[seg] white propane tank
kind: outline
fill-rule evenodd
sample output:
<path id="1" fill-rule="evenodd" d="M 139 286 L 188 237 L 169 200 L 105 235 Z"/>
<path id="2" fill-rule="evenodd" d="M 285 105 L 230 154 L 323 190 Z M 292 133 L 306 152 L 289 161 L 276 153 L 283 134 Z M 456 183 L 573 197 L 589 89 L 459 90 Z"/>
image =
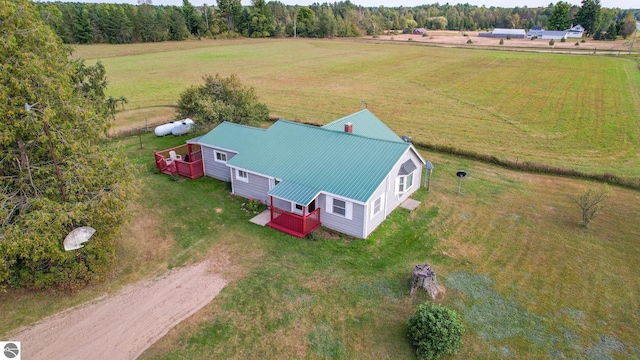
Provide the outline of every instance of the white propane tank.
<path id="1" fill-rule="evenodd" d="M 172 129 L 177 125 L 177 122 L 171 122 L 169 123 L 157 126 L 154 131 L 156 136 L 164 136 L 168 135 L 172 133 Z"/>
<path id="2" fill-rule="evenodd" d="M 177 122 L 175 122 L 175 126 L 171 131 L 171 133 L 175 136 L 177 136 L 185 134 L 189 132 L 192 128 L 194 124 L 193 120 L 189 118 L 185 119 Z"/>

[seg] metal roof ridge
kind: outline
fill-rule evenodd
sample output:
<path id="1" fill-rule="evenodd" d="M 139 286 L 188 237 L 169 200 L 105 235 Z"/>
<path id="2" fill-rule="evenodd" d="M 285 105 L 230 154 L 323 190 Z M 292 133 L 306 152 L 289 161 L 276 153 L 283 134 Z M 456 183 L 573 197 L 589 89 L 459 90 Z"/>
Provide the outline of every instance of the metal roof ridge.
<path id="1" fill-rule="evenodd" d="M 361 110 L 356 112 L 345 116 L 326 124 L 320 127 L 323 127 L 331 125 L 338 122 L 343 121 L 348 118 L 352 117 L 363 112 L 368 112 L 372 114 L 374 117 L 376 116 L 367 109 L 363 109 Z M 378 119 L 378 120 L 382 122 L 382 121 Z"/>
<path id="2" fill-rule="evenodd" d="M 365 139 L 379 141 L 396 144 L 405 144 L 409 145 L 411 144 L 406 142 L 399 140 L 401 141 L 395 141 L 384 139 L 371 137 L 359 134 L 333 130 L 322 127 L 301 123 L 283 119 L 278 120 L 278 122 L 281 121 L 291 124 L 307 127 L 313 129 L 321 130 L 330 133 L 335 134 L 339 134 L 343 135 L 353 136 Z"/>
<path id="3" fill-rule="evenodd" d="M 228 121 L 225 120 L 217 125 L 216 127 L 223 124 L 228 124 L 233 126 L 242 127 L 255 130 L 267 131 L 269 129 L 265 129 L 258 127 L 249 125 L 241 124 L 236 123 Z"/>

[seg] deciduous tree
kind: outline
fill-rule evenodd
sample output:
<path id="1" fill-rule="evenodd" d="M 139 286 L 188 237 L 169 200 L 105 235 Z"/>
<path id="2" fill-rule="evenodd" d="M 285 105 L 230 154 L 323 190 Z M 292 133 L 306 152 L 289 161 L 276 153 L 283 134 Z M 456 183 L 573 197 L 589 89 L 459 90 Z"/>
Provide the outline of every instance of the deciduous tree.
<path id="1" fill-rule="evenodd" d="M 234 75 L 224 78 L 217 74 L 213 76 L 207 74 L 204 78 L 204 85 L 192 86 L 181 93 L 178 102 L 178 114 L 182 117 L 188 117 L 194 119 L 197 125 L 201 126 L 207 124 L 217 124 L 224 121 L 250 125 L 256 125 L 268 119 L 269 114 L 267 106 L 259 102 L 255 90 L 251 87 L 242 85 L 239 79 Z"/>
<path id="2" fill-rule="evenodd" d="M 587 229 L 590 222 L 599 215 L 605 204 L 604 203 L 608 197 L 609 191 L 607 187 L 604 185 L 599 187 L 590 187 L 583 191 L 580 195 L 572 197 L 570 198 L 581 208 L 582 220 L 581 225 Z"/>

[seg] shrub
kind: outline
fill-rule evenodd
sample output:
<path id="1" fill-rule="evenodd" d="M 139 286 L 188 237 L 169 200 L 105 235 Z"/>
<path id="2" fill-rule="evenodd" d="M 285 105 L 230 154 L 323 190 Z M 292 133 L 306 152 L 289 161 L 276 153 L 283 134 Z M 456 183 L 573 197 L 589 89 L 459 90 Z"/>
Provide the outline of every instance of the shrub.
<path id="1" fill-rule="evenodd" d="M 423 33 L 422 36 L 423 37 L 427 37 L 428 36 L 427 33 Z"/>
<path id="2" fill-rule="evenodd" d="M 586 41 L 587 40 L 583 39 L 582 38 L 581 43 L 585 43 Z"/>
<path id="3" fill-rule="evenodd" d="M 504 39 L 500 39 L 500 40 L 499 44 L 502 45 L 504 44 Z"/>
<path id="4" fill-rule="evenodd" d="M 182 118 L 192 118 L 199 126 L 214 125 L 226 121 L 247 125 L 256 125 L 269 119 L 269 112 L 267 106 L 260 102 L 254 88 L 241 83 L 237 76 L 232 75 L 227 78 L 217 75 L 204 75 L 204 85 L 194 85 L 184 90 L 179 96 L 177 113 Z"/>
<path id="5" fill-rule="evenodd" d="M 566 38 L 561 38 L 561 42 L 564 42 L 562 43 L 566 42 Z"/>
<path id="6" fill-rule="evenodd" d="M 240 34 L 234 31 L 226 31 L 224 32 L 223 32 L 214 36 L 214 39 L 239 39 L 244 37 Z"/>
<path id="7" fill-rule="evenodd" d="M 416 348 L 417 359 L 426 360 L 436 359 L 442 355 L 451 354 L 457 350 L 462 344 L 462 338 L 464 330 L 461 320 L 456 312 L 440 305 L 427 302 L 419 306 L 414 314 L 408 319 L 409 331 L 409 337 L 412 343 Z"/>
<path id="8" fill-rule="evenodd" d="M 576 41 L 575 46 L 579 46 L 579 42 L 577 42 Z"/>
<path id="9" fill-rule="evenodd" d="M 469 44 L 473 44 L 472 40 L 470 39 L 468 39 L 466 43 Z"/>
<path id="10" fill-rule="evenodd" d="M 549 45 L 552 46 L 555 44 L 554 38 L 553 40 L 552 38 L 549 42 Z"/>
<path id="11" fill-rule="evenodd" d="M 247 203 L 242 203 L 241 208 L 245 211 L 250 214 L 256 214 L 260 213 L 266 209 L 266 205 L 261 202 L 258 200 L 254 199 L 250 199 Z"/>
<path id="12" fill-rule="evenodd" d="M 509 40 L 511 40 L 511 35 L 507 35 L 506 39 Z"/>

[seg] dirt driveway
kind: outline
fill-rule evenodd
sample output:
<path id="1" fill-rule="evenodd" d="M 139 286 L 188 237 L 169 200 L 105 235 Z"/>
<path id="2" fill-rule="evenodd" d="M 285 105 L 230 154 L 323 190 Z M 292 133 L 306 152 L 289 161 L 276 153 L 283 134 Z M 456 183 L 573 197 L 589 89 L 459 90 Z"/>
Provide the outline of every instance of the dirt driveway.
<path id="1" fill-rule="evenodd" d="M 225 280 L 210 272 L 211 263 L 203 262 L 188 267 L 174 269 L 162 277 L 129 285 L 116 294 L 64 311 L 31 326 L 17 330 L 12 338 L 21 342 L 22 358 L 33 360 L 41 359 L 94 360 L 106 359 L 113 360 L 134 359 L 176 325 L 210 302 L 226 284 Z"/>

